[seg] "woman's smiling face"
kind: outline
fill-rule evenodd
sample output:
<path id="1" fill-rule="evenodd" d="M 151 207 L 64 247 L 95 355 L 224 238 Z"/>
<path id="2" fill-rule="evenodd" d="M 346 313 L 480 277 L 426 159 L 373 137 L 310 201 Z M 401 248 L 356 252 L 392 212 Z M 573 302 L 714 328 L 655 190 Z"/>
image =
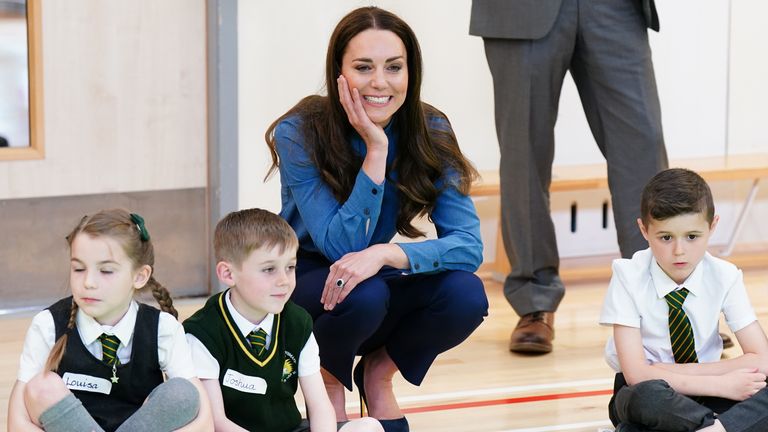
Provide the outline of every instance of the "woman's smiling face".
<path id="1" fill-rule="evenodd" d="M 403 104 L 407 95 L 408 82 L 407 53 L 404 44 L 396 34 L 387 30 L 368 29 L 358 34 L 350 40 L 342 58 L 341 72 L 347 81 L 350 89 L 356 88 L 360 95 L 362 104 L 371 121 L 383 127 L 387 125 L 392 117 Z"/>

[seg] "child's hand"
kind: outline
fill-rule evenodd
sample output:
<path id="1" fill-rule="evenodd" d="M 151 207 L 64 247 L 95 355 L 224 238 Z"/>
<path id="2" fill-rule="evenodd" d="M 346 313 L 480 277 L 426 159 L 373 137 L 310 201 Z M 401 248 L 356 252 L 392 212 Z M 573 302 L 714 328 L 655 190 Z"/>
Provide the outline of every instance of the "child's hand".
<path id="1" fill-rule="evenodd" d="M 720 383 L 723 397 L 733 400 L 742 401 L 752 396 L 760 390 L 766 387 L 766 375 L 758 371 L 755 367 L 754 369 L 738 369 L 723 375 Z"/>

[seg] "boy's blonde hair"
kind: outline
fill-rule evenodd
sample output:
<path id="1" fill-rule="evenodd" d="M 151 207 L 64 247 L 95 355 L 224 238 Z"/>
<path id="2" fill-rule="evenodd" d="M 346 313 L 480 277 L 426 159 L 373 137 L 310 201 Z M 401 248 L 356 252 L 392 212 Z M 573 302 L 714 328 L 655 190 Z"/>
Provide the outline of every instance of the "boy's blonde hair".
<path id="1" fill-rule="evenodd" d="M 214 251 L 217 262 L 225 261 L 238 267 L 244 262 L 253 251 L 265 247 L 269 249 L 278 246 L 281 253 L 287 249 L 298 248 L 298 240 L 292 227 L 281 217 L 267 210 L 252 208 L 229 213 L 216 226 L 214 236 Z"/>

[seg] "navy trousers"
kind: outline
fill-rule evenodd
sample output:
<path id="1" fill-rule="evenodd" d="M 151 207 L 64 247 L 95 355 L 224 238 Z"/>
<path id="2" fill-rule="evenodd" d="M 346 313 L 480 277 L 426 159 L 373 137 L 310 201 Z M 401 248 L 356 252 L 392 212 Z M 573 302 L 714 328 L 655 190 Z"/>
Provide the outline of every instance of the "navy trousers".
<path id="1" fill-rule="evenodd" d="M 483 283 L 475 274 L 464 271 L 446 271 L 428 274 L 404 275 L 398 269 L 386 268 L 356 286 L 345 299 L 331 311 L 325 311 L 320 300 L 331 262 L 320 255 L 300 252 L 297 265 L 297 284 L 291 300 L 307 310 L 314 320 L 314 333 L 319 346 L 322 367 L 332 374 L 351 391 L 352 387 L 351 373 L 355 356 L 369 353 L 381 347 L 385 348 L 405 379 L 415 385 L 419 385 L 437 355 L 461 343 L 476 329 L 487 315 L 488 303 Z"/>

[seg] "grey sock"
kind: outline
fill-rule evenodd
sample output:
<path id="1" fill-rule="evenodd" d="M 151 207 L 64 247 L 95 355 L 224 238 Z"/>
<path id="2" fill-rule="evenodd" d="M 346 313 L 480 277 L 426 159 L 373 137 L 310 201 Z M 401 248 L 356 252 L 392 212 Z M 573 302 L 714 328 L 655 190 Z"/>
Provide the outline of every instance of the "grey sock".
<path id="1" fill-rule="evenodd" d="M 200 396 L 195 386 L 187 380 L 182 378 L 172 378 L 154 389 L 143 406 L 130 417 L 118 428 L 116 432 L 172 431 L 178 429 L 194 420 L 197 416 L 200 404 Z"/>
<path id="2" fill-rule="evenodd" d="M 50 432 L 93 431 L 98 432 L 104 432 L 87 411 L 82 404 L 73 394 L 70 394 L 43 412 L 40 416 L 39 420 L 45 431 Z"/>

